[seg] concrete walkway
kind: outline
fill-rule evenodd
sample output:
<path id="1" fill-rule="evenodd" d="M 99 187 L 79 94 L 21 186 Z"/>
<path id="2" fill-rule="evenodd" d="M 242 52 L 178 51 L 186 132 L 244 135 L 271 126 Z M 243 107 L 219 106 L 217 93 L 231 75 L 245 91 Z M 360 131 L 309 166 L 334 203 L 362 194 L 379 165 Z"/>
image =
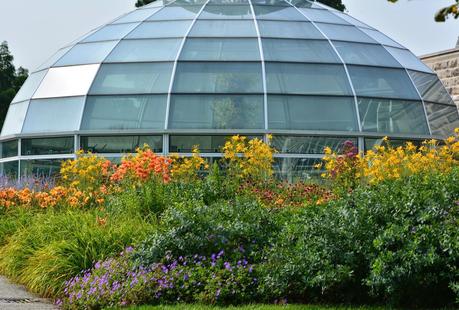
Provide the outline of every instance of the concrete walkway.
<path id="1" fill-rule="evenodd" d="M 57 309 L 50 300 L 40 298 L 26 291 L 24 287 L 12 283 L 4 277 L 0 276 L 0 310 L 17 310 L 21 309 L 28 310 L 46 310 Z"/>

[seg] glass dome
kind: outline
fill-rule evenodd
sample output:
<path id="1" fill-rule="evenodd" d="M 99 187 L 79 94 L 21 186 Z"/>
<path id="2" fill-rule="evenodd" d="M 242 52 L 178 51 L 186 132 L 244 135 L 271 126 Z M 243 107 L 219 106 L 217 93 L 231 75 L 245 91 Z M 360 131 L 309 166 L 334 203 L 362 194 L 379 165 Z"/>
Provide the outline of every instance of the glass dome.
<path id="1" fill-rule="evenodd" d="M 273 134 L 273 144 L 278 150 L 276 166 L 280 174 L 310 176 L 311 166 L 321 158 L 324 146 L 338 147 L 346 140 L 354 140 L 361 150 L 370 148 L 384 136 L 389 136 L 395 141 L 418 140 L 449 135 L 459 124 L 459 114 L 456 106 L 436 75 L 407 49 L 375 29 L 347 15 L 319 3 L 303 0 L 286 1 L 282 0 L 166 0 L 155 2 L 120 17 L 64 47 L 32 73 L 11 104 L 1 135 L 1 171 L 46 173 L 53 170 L 63 158 L 71 158 L 80 147 L 114 159 L 146 142 L 161 153 L 177 152 L 187 155 L 194 144 L 198 144 L 205 155 L 218 158 L 220 147 L 228 136 L 236 134 L 265 138 L 267 134 Z"/>

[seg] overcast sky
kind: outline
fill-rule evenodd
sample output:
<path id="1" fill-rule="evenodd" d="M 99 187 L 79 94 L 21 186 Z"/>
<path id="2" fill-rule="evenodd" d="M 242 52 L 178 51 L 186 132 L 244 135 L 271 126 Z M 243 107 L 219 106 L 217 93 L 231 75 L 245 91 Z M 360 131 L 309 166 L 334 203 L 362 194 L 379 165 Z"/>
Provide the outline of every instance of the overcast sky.
<path id="1" fill-rule="evenodd" d="M 62 46 L 94 28 L 109 21 L 130 10 L 134 9 L 135 0 L 0 0 L 0 41 L 7 40 L 14 55 L 16 66 L 23 66 L 32 70 L 38 66 Z M 396 4 L 392 4 L 385 0 L 344 0 L 349 14 L 363 21 L 388 35 L 417 54 L 420 55 L 454 47 L 459 35 L 459 20 L 452 19 L 444 23 L 434 23 L 433 16 L 439 7 L 451 4 L 454 0 L 401 0 Z"/>

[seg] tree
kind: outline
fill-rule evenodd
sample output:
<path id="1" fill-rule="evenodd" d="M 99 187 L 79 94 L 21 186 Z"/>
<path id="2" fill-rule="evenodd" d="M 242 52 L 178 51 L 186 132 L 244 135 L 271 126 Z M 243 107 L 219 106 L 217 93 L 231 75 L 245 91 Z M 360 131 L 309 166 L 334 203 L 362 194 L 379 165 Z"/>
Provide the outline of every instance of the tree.
<path id="1" fill-rule="evenodd" d="M 435 20 L 438 22 L 442 22 L 446 21 L 447 18 L 451 16 L 455 18 L 455 19 L 459 18 L 459 0 L 453 0 L 456 2 L 451 5 L 443 8 L 442 8 L 437 12 L 435 16 Z M 388 0 L 388 1 L 393 3 L 398 2 L 398 0 Z"/>
<path id="2" fill-rule="evenodd" d="M 0 44 L 0 128 L 2 127 L 10 103 L 22 85 L 28 77 L 28 70 L 20 67 L 17 71 L 13 63 L 14 58 L 10 52 L 7 41 Z"/>
<path id="3" fill-rule="evenodd" d="M 341 11 L 344 11 L 345 9 L 345 5 L 343 5 L 342 0 L 319 0 L 319 2 Z M 137 0 L 136 7 L 140 7 L 148 4 L 155 1 L 156 0 Z"/>

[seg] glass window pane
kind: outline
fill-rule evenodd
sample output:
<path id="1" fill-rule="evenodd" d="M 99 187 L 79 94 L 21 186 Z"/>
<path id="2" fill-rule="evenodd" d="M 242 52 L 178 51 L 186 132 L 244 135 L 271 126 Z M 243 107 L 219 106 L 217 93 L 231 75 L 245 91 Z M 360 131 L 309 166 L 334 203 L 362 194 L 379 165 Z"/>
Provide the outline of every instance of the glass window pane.
<path id="1" fill-rule="evenodd" d="M 150 21 L 173 20 L 188 19 L 194 19 L 199 11 L 203 5 L 190 5 L 186 6 L 171 6 L 165 7 L 147 19 Z"/>
<path id="2" fill-rule="evenodd" d="M 325 34 L 329 39 L 334 40 L 370 43 L 376 43 L 376 41 L 361 31 L 356 26 L 337 25 L 322 23 L 315 23 Z"/>
<path id="3" fill-rule="evenodd" d="M 41 138 L 31 139 L 21 139 L 21 154 L 25 156 L 36 155 L 44 155 L 67 154 L 74 154 L 74 136 L 68 137 Z"/>
<path id="4" fill-rule="evenodd" d="M 304 0 L 293 0 L 289 2 L 295 6 L 295 7 L 302 8 L 310 8 L 319 9 L 323 9 L 322 7 L 314 3 L 312 2 L 314 1 Z"/>
<path id="5" fill-rule="evenodd" d="M 333 41 L 333 44 L 336 48 L 343 59 L 345 63 L 352 64 L 369 65 L 378 66 L 401 67 L 399 63 L 380 45 L 360 43 L 354 43 L 338 41 Z"/>
<path id="6" fill-rule="evenodd" d="M 183 62 L 178 64 L 175 76 L 173 91 L 184 93 L 263 93 L 261 63 L 193 63 Z"/>
<path id="7" fill-rule="evenodd" d="M 230 0 L 232 1 L 224 0 L 210 0 L 208 5 L 206 6 L 213 5 L 224 5 L 226 6 L 233 5 L 248 4 L 248 0 Z"/>
<path id="8" fill-rule="evenodd" d="M 358 130 L 356 123 L 355 103 L 353 98 L 335 97 L 337 98 L 323 97 L 297 96 L 278 96 L 268 95 L 268 129 L 275 129 L 305 130 L 346 131 L 353 131 Z"/>
<path id="9" fill-rule="evenodd" d="M 273 167 L 276 177 L 286 180 L 290 182 L 295 182 L 301 180 L 307 180 L 313 178 L 318 178 L 322 172 L 322 171 L 316 168 L 316 165 L 322 163 L 322 159 L 318 158 L 275 158 L 275 161 Z"/>
<path id="10" fill-rule="evenodd" d="M 49 177 L 54 176 L 59 174 L 61 165 L 63 161 L 62 159 L 38 159 L 34 160 L 21 160 L 21 170 L 20 172 L 21 176 L 45 177 Z"/>
<path id="11" fill-rule="evenodd" d="M 264 128 L 263 105 L 263 96 L 239 96 L 235 95 L 231 96 L 227 95 L 200 95 L 186 96 L 172 95 L 171 102 L 170 122 L 168 128 L 175 129 L 260 129 Z"/>
<path id="12" fill-rule="evenodd" d="M 385 138 L 366 138 L 364 141 L 364 147 L 365 151 L 371 150 L 377 146 L 385 146 L 389 145 L 393 147 L 405 146 L 407 142 L 411 142 L 412 143 L 416 146 L 418 147 L 422 145 L 423 140 L 418 140 L 396 139 L 390 138 L 386 143 L 384 139 Z"/>
<path id="13" fill-rule="evenodd" d="M 427 114 L 429 121 L 430 127 L 433 135 L 437 135 L 445 137 L 451 136 L 454 132 L 454 128 L 459 128 L 459 117 L 458 110 L 456 106 L 449 106 L 430 103 L 425 103 Z"/>
<path id="14" fill-rule="evenodd" d="M 339 152 L 342 150 L 343 146 L 346 141 L 350 141 L 357 146 L 357 138 L 335 137 L 324 137 L 302 136 L 274 136 L 271 142 L 271 146 L 275 148 L 279 153 L 284 154 L 324 154 L 325 147 L 329 147 L 335 152 Z"/>
<path id="15" fill-rule="evenodd" d="M 317 39 L 326 39 L 310 22 L 269 21 L 259 20 L 258 24 L 261 36 L 263 37 L 286 38 Z"/>
<path id="16" fill-rule="evenodd" d="M 16 179 L 18 177 L 19 161 L 12 161 L 8 162 L 0 163 L 0 176 L 7 176 L 10 178 Z"/>
<path id="17" fill-rule="evenodd" d="M 43 71 L 32 73 L 27 79 L 19 91 L 16 95 L 12 102 L 14 103 L 23 101 L 28 100 L 31 98 L 39 86 L 48 71 L 49 70 L 43 70 Z"/>
<path id="18" fill-rule="evenodd" d="M 371 132 L 392 133 L 403 134 L 419 134 L 428 135 L 429 133 L 422 102 L 405 101 L 397 100 L 377 99 L 359 98 L 359 112 L 363 131 Z"/>
<path id="19" fill-rule="evenodd" d="M 18 140 L 11 140 L 9 141 L 5 141 L 0 143 L 0 158 L 5 158 L 18 156 Z"/>
<path id="20" fill-rule="evenodd" d="M 171 63 L 141 63 L 137 64 L 103 64 L 100 69 L 96 78 L 90 90 L 90 94 L 133 94 L 156 93 L 164 93 L 168 92 L 173 64 Z"/>
<path id="21" fill-rule="evenodd" d="M 132 39 L 157 38 L 178 37 L 183 37 L 187 32 L 191 24 L 192 20 L 182 20 L 178 21 L 168 21 L 148 22 L 144 22 L 128 35 L 125 38 Z"/>
<path id="22" fill-rule="evenodd" d="M 202 12 L 199 17 L 199 19 L 254 19 L 249 5 L 207 5 Z"/>
<path id="23" fill-rule="evenodd" d="M 52 66 L 63 56 L 74 46 L 69 46 L 61 49 L 52 56 L 38 68 L 37 69 L 36 71 L 46 69 Z"/>
<path id="24" fill-rule="evenodd" d="M 4 136 L 15 134 L 19 134 L 21 133 L 25 117 L 26 117 L 27 111 L 29 105 L 29 101 L 25 101 L 17 103 L 10 105 L 4 122 L 2 131 L 1 135 Z"/>
<path id="25" fill-rule="evenodd" d="M 123 38 L 137 26 L 140 25 L 137 23 L 131 23 L 127 24 L 108 25 L 103 27 L 102 28 L 83 40 L 83 42 L 106 41 L 115 40 L 119 40 Z"/>
<path id="26" fill-rule="evenodd" d="M 435 74 L 427 74 L 419 72 L 409 71 L 411 77 L 422 97 L 425 101 L 455 105 L 450 95 L 441 82 Z"/>
<path id="27" fill-rule="evenodd" d="M 67 98 L 45 99 L 31 101 L 25 122 L 24 121 L 23 133 L 44 132 L 55 131 L 53 132 L 66 131 L 71 131 L 78 130 L 81 119 L 82 113 L 84 107 L 85 97 L 71 97 Z"/>
<path id="28" fill-rule="evenodd" d="M 297 9 L 293 7 L 279 6 L 274 6 L 270 5 L 268 6 L 254 5 L 254 9 L 255 13 L 257 19 L 276 20 L 290 20 L 307 21 L 306 17 L 300 13 Z"/>
<path id="29" fill-rule="evenodd" d="M 377 68 L 373 67 L 347 66 L 357 95 L 361 96 L 393 98 L 412 99 L 420 99 L 414 87 L 405 70 L 401 69 Z"/>
<path id="30" fill-rule="evenodd" d="M 218 136 L 204 136 L 176 135 L 174 136 L 170 136 L 169 151 L 173 153 L 191 153 L 194 146 L 197 146 L 201 153 L 220 153 L 222 148 L 231 136 L 226 136 L 222 135 Z"/>
<path id="31" fill-rule="evenodd" d="M 145 136 L 82 136 L 80 139 L 81 148 L 85 151 L 89 151 L 93 153 L 135 153 L 137 149 L 147 145 L 156 153 L 161 153 L 163 148 L 162 146 L 163 142 L 162 136 Z"/>
<path id="32" fill-rule="evenodd" d="M 193 26 L 189 35 L 191 37 L 257 37 L 254 22 L 253 20 L 197 20 Z"/>
<path id="33" fill-rule="evenodd" d="M 164 125 L 167 97 L 166 95 L 149 95 L 144 96 L 90 96 L 87 101 L 80 130 L 113 130 L 136 129 L 164 129 Z"/>
<path id="34" fill-rule="evenodd" d="M 343 19 L 349 23 L 356 26 L 366 28 L 371 28 L 371 27 L 350 16 L 341 12 L 333 10 L 334 11 L 329 11 L 333 14 L 334 14 Z"/>
<path id="35" fill-rule="evenodd" d="M 254 38 L 231 39 L 225 38 L 206 39 L 196 38 L 190 38 L 186 40 L 180 56 L 180 60 L 227 61 L 235 61 L 239 60 L 248 61 L 255 61 L 260 60 L 260 55 L 258 43 L 258 40 Z"/>
<path id="36" fill-rule="evenodd" d="M 40 86 L 34 94 L 33 98 L 49 98 L 58 97 L 79 96 L 86 95 L 92 83 L 100 65 L 96 64 L 88 65 L 64 67 L 51 68 L 43 80 Z"/>
<path id="37" fill-rule="evenodd" d="M 101 42 L 91 43 L 77 44 L 54 65 L 57 66 L 61 66 L 76 65 L 97 63 L 101 63 L 109 54 L 119 41 L 109 41 L 107 42 Z"/>
<path id="38" fill-rule="evenodd" d="M 340 63 L 340 60 L 328 42 L 324 40 L 301 40 L 279 39 L 263 39 L 262 43 L 265 60 L 270 61 L 314 62 L 336 63 Z"/>
<path id="39" fill-rule="evenodd" d="M 352 91 L 343 65 L 304 64 L 280 63 L 266 63 L 267 87 L 268 92 L 273 93 L 302 94 L 335 95 L 352 95 Z"/>
<path id="40" fill-rule="evenodd" d="M 328 23 L 341 24 L 348 25 L 349 23 L 343 19 L 332 13 L 331 11 L 325 10 L 316 9 L 300 8 L 303 14 L 304 14 L 311 20 L 315 22 L 321 22 Z"/>
<path id="41" fill-rule="evenodd" d="M 104 62 L 137 62 L 160 61 L 174 61 L 181 45 L 183 39 L 160 39 L 150 40 L 145 39 L 141 40 L 122 40 L 115 48 Z"/>
<path id="42" fill-rule="evenodd" d="M 432 70 L 428 67 L 419 59 L 413 54 L 410 51 L 402 49 L 389 47 L 386 47 L 388 51 L 392 54 L 392 56 L 396 58 L 399 63 L 406 68 L 425 72 L 432 73 Z"/>
<path id="43" fill-rule="evenodd" d="M 143 21 L 157 12 L 161 8 L 153 8 L 149 9 L 138 9 L 132 12 L 125 15 L 114 22 L 113 23 L 113 24 L 126 23 L 139 22 Z"/>
<path id="44" fill-rule="evenodd" d="M 405 48 L 382 33 L 378 31 L 370 29 L 362 28 L 359 29 L 361 30 L 367 34 L 369 36 L 375 40 L 379 43 L 384 44 L 382 45 L 392 46 L 400 48 Z"/>

